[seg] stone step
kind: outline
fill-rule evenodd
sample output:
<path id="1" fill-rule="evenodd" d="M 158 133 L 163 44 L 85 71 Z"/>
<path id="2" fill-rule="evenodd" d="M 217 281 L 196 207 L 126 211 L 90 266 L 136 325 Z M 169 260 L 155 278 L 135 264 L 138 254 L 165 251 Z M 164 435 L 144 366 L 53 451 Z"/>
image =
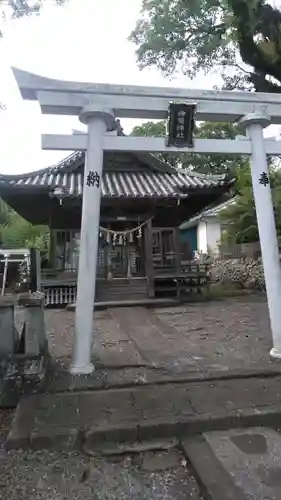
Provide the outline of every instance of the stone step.
<path id="1" fill-rule="evenodd" d="M 144 299 L 148 297 L 147 280 L 145 279 L 130 280 L 122 279 L 113 280 L 97 283 L 96 294 L 96 302 L 102 302 L 118 300 L 139 300 Z"/>
<path id="2" fill-rule="evenodd" d="M 98 301 L 94 303 L 95 310 L 108 309 L 106 308 L 118 307 L 122 308 L 127 307 L 137 306 L 148 307 L 173 307 L 179 303 L 173 298 L 148 298 L 148 297 L 141 299 L 140 298 L 136 299 L 131 298 L 127 300 L 122 300 L 118 297 L 115 297 L 114 300 L 108 301 L 109 300 L 102 301 Z M 66 310 L 75 310 L 76 305 L 75 303 L 71 303 L 66 306 Z"/>
<path id="3" fill-rule="evenodd" d="M 149 386 L 102 390 L 36 395 L 22 398 L 16 410 L 15 415 L 6 444 L 8 448 L 30 447 L 35 448 L 76 448 L 85 445 L 89 449 L 101 448 L 105 443 L 131 443 L 153 439 L 174 438 L 210 431 L 251 426 L 279 425 L 281 414 L 281 376 L 270 378 L 257 378 L 234 380 L 222 380 L 214 382 L 153 384 Z"/>

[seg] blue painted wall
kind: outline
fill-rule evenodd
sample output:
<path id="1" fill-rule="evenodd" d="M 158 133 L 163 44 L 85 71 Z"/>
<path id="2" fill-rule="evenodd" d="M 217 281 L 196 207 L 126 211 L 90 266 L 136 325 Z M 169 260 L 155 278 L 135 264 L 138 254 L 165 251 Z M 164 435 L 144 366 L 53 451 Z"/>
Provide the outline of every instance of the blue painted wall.
<path id="1" fill-rule="evenodd" d="M 193 252 L 197 250 L 197 227 L 193 227 L 182 231 L 180 231 L 182 241 L 188 242 L 192 251 Z"/>

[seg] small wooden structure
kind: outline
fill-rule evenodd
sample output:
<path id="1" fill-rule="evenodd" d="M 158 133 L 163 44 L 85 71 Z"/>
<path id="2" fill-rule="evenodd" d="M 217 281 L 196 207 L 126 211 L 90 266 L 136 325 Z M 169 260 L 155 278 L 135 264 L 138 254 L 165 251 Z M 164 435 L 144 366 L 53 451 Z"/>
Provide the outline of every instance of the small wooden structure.
<path id="1" fill-rule="evenodd" d="M 96 295 L 95 302 L 138 300 L 160 296 L 179 296 L 185 289 L 198 288 L 202 280 L 206 280 L 205 269 L 192 262 L 190 249 L 181 241 L 178 227 L 185 220 L 219 198 L 229 189 L 231 183 L 223 176 L 202 175 L 184 170 L 176 170 L 149 153 L 136 154 L 107 152 L 104 156 L 103 177 L 101 183 L 102 194 Z M 14 209 L 33 224 L 44 224 L 50 226 L 50 269 L 42 271 L 41 284 L 47 304 L 67 304 L 75 301 L 78 265 L 84 166 L 85 154 L 77 151 L 55 166 L 23 175 L 0 176 L 0 196 Z"/>

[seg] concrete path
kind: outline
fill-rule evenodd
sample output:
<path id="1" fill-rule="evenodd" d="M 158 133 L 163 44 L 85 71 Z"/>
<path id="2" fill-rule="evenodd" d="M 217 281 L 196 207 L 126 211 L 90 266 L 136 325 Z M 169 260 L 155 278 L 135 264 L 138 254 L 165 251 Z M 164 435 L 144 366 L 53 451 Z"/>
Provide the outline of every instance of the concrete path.
<path id="1" fill-rule="evenodd" d="M 242 378 L 248 375 L 259 374 L 281 373 L 281 363 L 270 360 L 269 353 L 272 344 L 266 303 L 259 296 L 254 299 L 233 300 L 185 305 L 171 308 L 147 309 L 142 307 L 126 308 L 115 308 L 97 312 L 93 327 L 94 345 L 92 358 L 97 369 L 91 377 L 72 378 L 68 371 L 73 341 L 74 315 L 69 311 L 46 311 L 46 322 L 51 352 L 54 362 L 47 389 L 50 392 L 59 392 L 72 390 L 113 388 L 179 381 L 195 381 L 225 378 Z"/>
<path id="2" fill-rule="evenodd" d="M 131 370 L 131 382 L 137 374 L 159 370 L 164 371 L 172 377 L 179 374 L 194 375 L 203 373 L 209 377 L 219 373 L 224 374 L 236 372 L 269 370 L 276 369 L 280 370 L 280 364 L 270 360 L 269 353 L 272 343 L 269 325 L 267 305 L 263 299 L 256 297 L 251 302 L 250 298 L 241 300 L 235 299 L 205 303 L 183 305 L 176 307 L 153 309 L 146 309 L 142 307 L 116 308 L 96 312 L 96 320 L 93 326 L 94 345 L 93 350 L 93 357 L 97 370 L 106 372 L 105 377 L 111 370 L 119 373 L 127 371 L 127 384 L 129 381 L 128 370 Z M 70 363 L 73 341 L 74 313 L 70 311 L 47 310 L 45 315 L 51 353 L 61 367 L 67 369 Z"/>
<path id="3" fill-rule="evenodd" d="M 156 438 L 162 438 L 248 425 L 272 425 L 279 422 L 281 414 L 281 376 L 271 378 L 256 378 L 211 382 L 168 384 L 105 390 L 39 395 L 22 398 L 17 408 L 7 443 L 8 447 L 60 448 L 78 448 L 84 443 L 95 448 L 107 442 L 117 443 L 127 441 L 133 442 Z"/>

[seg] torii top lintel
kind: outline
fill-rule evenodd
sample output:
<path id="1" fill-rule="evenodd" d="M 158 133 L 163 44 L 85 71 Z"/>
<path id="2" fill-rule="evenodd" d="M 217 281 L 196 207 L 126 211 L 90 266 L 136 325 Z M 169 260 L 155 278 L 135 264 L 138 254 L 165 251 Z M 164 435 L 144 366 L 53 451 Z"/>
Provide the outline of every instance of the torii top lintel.
<path id="1" fill-rule="evenodd" d="M 37 100 L 37 91 L 53 91 L 96 94 L 125 95 L 140 97 L 165 97 L 169 99 L 182 99 L 193 100 L 202 99 L 207 100 L 209 99 L 214 100 L 240 102 L 249 102 L 259 104 L 273 103 L 277 104 L 281 104 L 281 97 L 277 94 L 226 91 L 212 90 L 200 90 L 172 87 L 156 87 L 129 85 L 121 85 L 97 83 L 76 82 L 53 79 L 34 74 L 17 68 L 12 68 L 16 80 L 23 98 L 30 100 Z"/>
<path id="2" fill-rule="evenodd" d="M 281 123 L 281 95 L 275 94 L 208 90 L 197 90 L 180 88 L 158 87 L 75 82 L 52 79 L 24 71 L 17 68 L 12 69 L 23 99 L 39 101 L 43 113 L 54 114 L 77 115 L 85 105 L 96 103 L 107 106 L 115 110 L 115 116 L 133 118 L 167 118 L 168 101 L 181 101 L 197 103 L 197 118 L 202 120 L 233 121 L 238 119 L 247 113 L 260 112 L 265 113 L 271 117 L 273 123 Z"/>

